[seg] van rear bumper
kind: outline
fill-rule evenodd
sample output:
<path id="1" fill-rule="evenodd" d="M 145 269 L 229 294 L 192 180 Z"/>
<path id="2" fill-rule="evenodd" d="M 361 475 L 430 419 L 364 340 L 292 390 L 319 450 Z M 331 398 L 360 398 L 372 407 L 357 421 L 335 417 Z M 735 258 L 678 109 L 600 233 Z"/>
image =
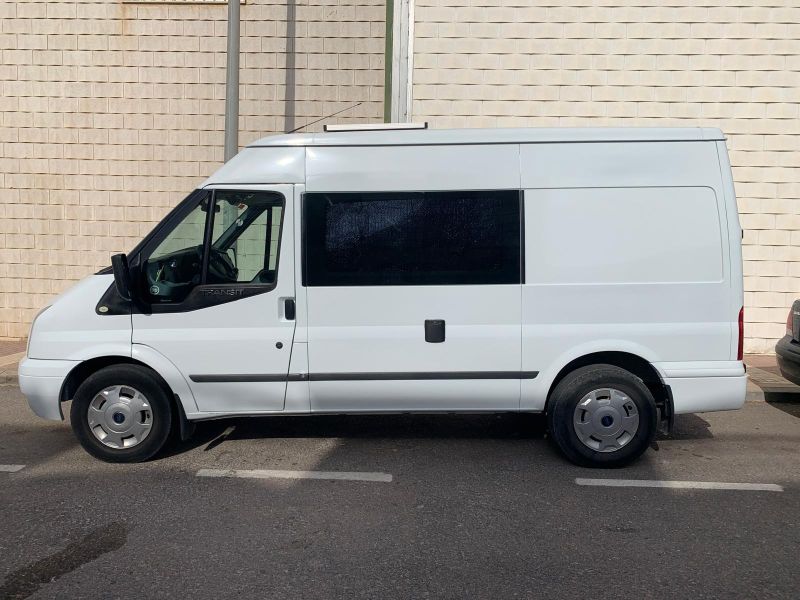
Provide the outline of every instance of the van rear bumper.
<path id="1" fill-rule="evenodd" d="M 671 388 L 675 414 L 732 410 L 740 409 L 744 404 L 746 396 L 747 375 L 733 376 L 677 377 L 665 377 L 663 382 Z"/>
<path id="2" fill-rule="evenodd" d="M 26 396 L 29 406 L 36 415 L 42 418 L 52 420 L 64 420 L 61 409 L 60 396 L 63 384 L 67 376 L 74 367 L 79 364 L 79 361 L 49 360 L 43 360 L 26 358 L 20 363 L 18 373 L 20 391 Z"/>

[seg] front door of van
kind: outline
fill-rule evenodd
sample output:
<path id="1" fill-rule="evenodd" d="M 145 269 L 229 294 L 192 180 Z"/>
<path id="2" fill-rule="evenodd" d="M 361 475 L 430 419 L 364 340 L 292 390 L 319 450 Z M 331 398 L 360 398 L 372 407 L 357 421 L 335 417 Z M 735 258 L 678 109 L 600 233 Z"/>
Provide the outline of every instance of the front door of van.
<path id="1" fill-rule="evenodd" d="M 312 410 L 325 412 L 518 410 L 522 380 L 536 375 L 521 371 L 521 211 L 519 191 L 513 190 L 481 191 L 361 193 L 306 193 L 303 198 L 304 228 L 304 279 L 307 297 L 309 384 Z"/>
<path id="2" fill-rule="evenodd" d="M 294 294 L 293 185 L 272 185 L 268 186 L 228 186 L 223 189 L 203 189 L 175 213 L 140 253 L 138 267 L 134 273 L 139 285 L 138 292 L 147 303 L 133 314 L 133 343 L 151 347 L 172 362 L 181 372 L 189 384 L 200 412 L 216 413 L 279 411 L 284 407 L 286 384 L 295 326 Z"/>

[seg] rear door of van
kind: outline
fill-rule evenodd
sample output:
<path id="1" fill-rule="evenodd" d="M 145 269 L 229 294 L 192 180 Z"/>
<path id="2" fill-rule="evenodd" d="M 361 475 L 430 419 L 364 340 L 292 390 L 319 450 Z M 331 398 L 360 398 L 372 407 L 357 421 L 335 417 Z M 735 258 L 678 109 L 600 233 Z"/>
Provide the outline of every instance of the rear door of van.
<path id="1" fill-rule="evenodd" d="M 481 146 L 308 148 L 307 190 L 303 198 L 303 280 L 307 299 L 309 375 L 312 411 L 332 412 L 475 410 L 515 410 L 519 408 L 520 379 L 534 375 L 521 372 L 521 337 L 522 219 L 515 146 L 492 146 L 490 154 Z"/>

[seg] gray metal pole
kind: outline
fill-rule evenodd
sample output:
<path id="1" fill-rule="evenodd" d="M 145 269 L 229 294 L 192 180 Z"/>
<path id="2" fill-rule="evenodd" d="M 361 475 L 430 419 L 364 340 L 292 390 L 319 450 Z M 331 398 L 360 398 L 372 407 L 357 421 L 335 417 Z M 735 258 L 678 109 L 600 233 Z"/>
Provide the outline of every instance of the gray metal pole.
<path id="1" fill-rule="evenodd" d="M 224 161 L 227 162 L 238 153 L 239 86 L 240 23 L 240 0 L 228 0 L 227 46 L 226 59 L 225 123 L 224 144 Z M 227 230 L 230 225 L 236 220 L 237 209 L 229 203 L 223 203 L 222 218 L 223 230 Z M 236 260 L 237 245 L 234 243 L 234 260 Z"/>
<path id="2" fill-rule="evenodd" d="M 225 112 L 224 162 L 228 161 L 238 153 L 238 128 L 239 106 L 239 59 L 240 37 L 240 0 L 228 0 L 227 47 Z"/>

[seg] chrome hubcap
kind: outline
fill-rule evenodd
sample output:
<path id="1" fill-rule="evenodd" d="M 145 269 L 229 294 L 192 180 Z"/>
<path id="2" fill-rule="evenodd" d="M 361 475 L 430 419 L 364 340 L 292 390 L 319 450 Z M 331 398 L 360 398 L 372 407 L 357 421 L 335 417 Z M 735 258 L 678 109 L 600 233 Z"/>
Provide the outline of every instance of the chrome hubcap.
<path id="1" fill-rule="evenodd" d="M 128 386 L 119 385 L 108 387 L 100 391 L 92 400 L 87 411 L 87 418 L 90 429 L 95 437 L 106 446 L 116 449 L 130 448 L 139 444 L 146 439 L 151 430 L 153 419 L 151 407 L 145 396 L 137 390 Z"/>
<path id="2" fill-rule="evenodd" d="M 639 422 L 638 410 L 632 400 L 625 394 L 619 390 L 611 388 L 604 388 L 591 391 L 582 398 L 575 409 L 573 422 L 576 434 L 582 443 L 593 450 L 601 452 L 613 452 L 620 449 L 630 442 L 638 430 Z"/>

